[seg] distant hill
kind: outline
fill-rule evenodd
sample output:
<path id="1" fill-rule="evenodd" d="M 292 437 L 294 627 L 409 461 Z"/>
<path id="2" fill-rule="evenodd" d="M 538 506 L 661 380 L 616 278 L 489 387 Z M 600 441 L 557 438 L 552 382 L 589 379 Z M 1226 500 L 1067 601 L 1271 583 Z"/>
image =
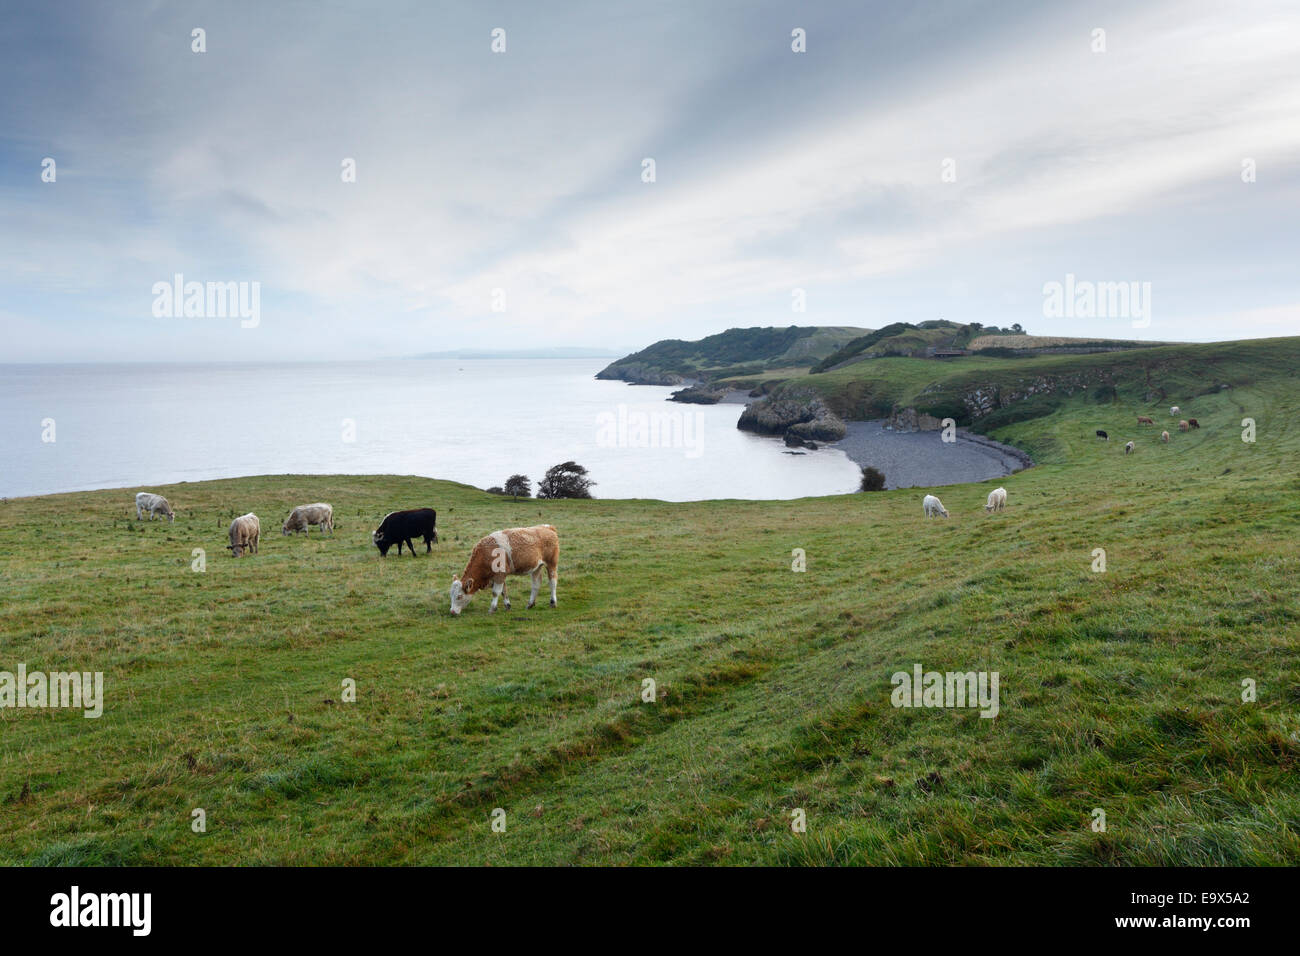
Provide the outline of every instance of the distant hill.
<path id="1" fill-rule="evenodd" d="M 675 385 L 688 378 L 707 380 L 731 375 L 750 374 L 770 368 L 810 366 L 870 330 L 853 327 L 807 327 L 791 326 L 730 329 L 693 342 L 676 339 L 663 340 L 612 363 L 597 374 L 596 378 L 622 380 L 637 384 Z"/>
<path id="2" fill-rule="evenodd" d="M 864 360 L 888 357 L 925 357 L 934 349 L 964 350 L 1005 357 L 1018 357 L 1062 353 L 1080 354 L 1154 347 L 1176 343 L 1111 339 L 1092 339 L 1029 335 L 1017 325 L 1008 330 L 983 326 L 977 323 L 960 324 L 943 319 L 915 324 L 901 322 L 892 324 L 850 341 L 812 367 L 811 373 L 822 373 Z"/>
<path id="3" fill-rule="evenodd" d="M 574 347 L 551 347 L 545 348 L 495 350 L 477 349 L 463 349 L 424 353 L 407 357 L 413 359 L 462 359 L 466 360 L 487 359 L 557 359 L 580 358 L 604 358 L 615 357 L 622 353 L 616 350 L 596 348 Z"/>

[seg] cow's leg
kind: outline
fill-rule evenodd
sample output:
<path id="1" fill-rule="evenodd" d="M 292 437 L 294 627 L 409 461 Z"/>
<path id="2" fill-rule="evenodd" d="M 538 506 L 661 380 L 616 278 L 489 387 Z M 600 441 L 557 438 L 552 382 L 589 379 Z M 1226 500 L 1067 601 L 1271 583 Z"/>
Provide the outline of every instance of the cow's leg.
<path id="1" fill-rule="evenodd" d="M 432 542 L 431 537 L 427 535 L 423 538 L 426 544 L 426 554 L 431 553 L 431 546 Z"/>
<path id="2" fill-rule="evenodd" d="M 504 580 L 494 580 L 491 586 L 493 595 L 489 609 L 489 613 L 494 613 L 497 607 L 498 602 L 504 589 Z"/>
<path id="3" fill-rule="evenodd" d="M 137 520 L 142 520 L 142 514 L 140 506 L 137 504 L 136 508 L 137 510 Z"/>
<path id="4" fill-rule="evenodd" d="M 548 564 L 547 570 L 550 586 L 550 606 L 553 608 L 557 606 L 558 565 L 552 566 Z"/>
<path id="5" fill-rule="evenodd" d="M 399 551 L 399 557 L 401 556 L 403 543 L 400 538 L 397 543 Z"/>
<path id="6" fill-rule="evenodd" d="M 535 605 L 536 598 L 541 582 L 542 566 L 539 565 L 530 572 L 531 584 L 531 588 L 530 597 L 527 606 L 528 609 L 532 609 Z"/>
<path id="7" fill-rule="evenodd" d="M 501 591 L 505 607 L 508 611 L 511 607 L 511 603 L 508 596 L 507 589 L 507 580 L 503 576 L 501 583 Z"/>
<path id="8" fill-rule="evenodd" d="M 407 547 L 412 556 L 416 556 L 414 548 L 413 540 L 409 538 L 406 541 Z"/>

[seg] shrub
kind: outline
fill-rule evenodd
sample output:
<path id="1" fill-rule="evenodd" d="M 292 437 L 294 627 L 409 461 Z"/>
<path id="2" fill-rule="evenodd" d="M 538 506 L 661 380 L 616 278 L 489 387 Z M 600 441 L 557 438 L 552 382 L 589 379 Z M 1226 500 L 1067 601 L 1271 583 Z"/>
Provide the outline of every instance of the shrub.
<path id="1" fill-rule="evenodd" d="M 497 495 L 501 495 L 506 494 L 500 486 L 493 486 L 486 489 L 486 493 Z"/>
<path id="2" fill-rule="evenodd" d="M 863 492 L 880 491 L 885 489 L 886 479 L 885 475 L 877 469 L 870 466 L 862 467 L 862 472 L 860 490 Z"/>
<path id="3" fill-rule="evenodd" d="M 541 499 L 563 499 L 567 498 L 586 499 L 592 498 L 589 488 L 597 484 L 586 477 L 588 473 L 586 468 L 572 461 L 568 461 L 549 468 L 538 488 L 537 497 Z"/>

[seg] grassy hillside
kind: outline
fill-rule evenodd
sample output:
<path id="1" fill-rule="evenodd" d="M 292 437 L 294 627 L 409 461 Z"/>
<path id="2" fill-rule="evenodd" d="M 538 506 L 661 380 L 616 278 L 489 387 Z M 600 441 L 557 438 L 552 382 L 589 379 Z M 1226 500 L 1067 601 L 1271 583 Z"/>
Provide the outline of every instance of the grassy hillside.
<path id="1" fill-rule="evenodd" d="M 108 705 L 98 721 L 64 711 L 0 710 L 0 861 L 11 863 L 407 863 L 1300 864 L 1300 394 L 1294 372 L 1266 345 L 1195 375 L 1173 355 L 1151 378 L 1205 426 L 1166 445 L 1130 424 L 1150 403 L 1074 394 L 1045 416 L 1001 426 L 998 436 L 1033 450 L 1041 465 L 1006 479 L 1008 511 L 987 517 L 980 507 L 993 483 L 940 489 L 952 520 L 923 520 L 918 489 L 787 502 L 509 501 L 461 485 L 408 477 L 264 477 L 162 487 L 180 511 L 175 525 L 134 522 L 130 489 L 12 500 L 0 505 L 1 668 L 104 670 Z M 447 585 L 475 539 L 497 527 L 546 521 L 560 528 L 560 608 L 525 611 L 523 581 L 512 584 L 514 610 L 489 616 L 481 594 L 459 620 L 447 614 Z M 891 707 L 892 672 L 996 669 L 1001 674 L 1001 713 Z M 431 556 L 378 558 L 367 534 L 388 509 L 435 505 L 444 539 Z M 277 523 L 295 502 L 333 501 L 339 524 L 334 539 L 281 539 Z M 254 509 L 267 529 L 260 556 L 233 560 L 222 550 L 229 517 Z M 191 809 L 206 809 L 207 833 L 190 832 Z M 807 811 L 807 833 L 790 832 L 791 809 Z M 340 703 L 343 679 L 356 679 L 358 702 Z M 640 702 L 645 677 L 658 681 L 658 702 Z M 1244 416 L 1257 420 L 1257 442 L 1240 440 Z M 190 571 L 194 547 L 207 549 L 206 572 Z M 507 833 L 491 832 L 494 807 L 507 811 Z M 793 548 L 806 550 L 807 573 L 791 572 Z M 1256 681 L 1258 701 L 1242 703 L 1242 679 Z M 1106 832 L 1090 830 L 1094 807 L 1106 811 Z M 1094 549 L 1106 549 L 1108 570 L 1092 572 Z M 1124 456 L 1119 442 L 1137 436 L 1137 454 Z M 1219 371 L 1234 387 L 1207 392 Z"/>
<path id="2" fill-rule="evenodd" d="M 1016 353 L 1034 354 L 1039 350 L 1068 348 L 1072 352 L 1142 348 L 1171 343 L 1155 343 L 1131 340 L 1105 339 L 1099 340 L 1018 334 L 1008 330 L 974 324 L 961 325 L 944 319 L 914 324 L 903 322 L 891 324 L 854 339 L 809 368 L 812 373 L 827 372 L 866 360 L 888 357 L 924 357 L 928 348 L 966 349 L 1007 353 L 1007 357 L 1025 357 Z"/>
<path id="3" fill-rule="evenodd" d="M 1156 342 L 1141 340 L 1104 339 L 1035 335 L 1019 335 L 1003 333 L 996 335 L 981 335 L 971 339 L 967 345 L 971 350 L 998 349 L 1026 350 L 1063 347 L 1068 348 L 1079 348 L 1091 346 L 1104 346 L 1129 349 L 1136 348 L 1145 348 L 1179 343 Z"/>
<path id="4" fill-rule="evenodd" d="M 1050 412 L 1079 396 L 1097 407 L 1098 416 L 1119 405 L 1145 415 L 1211 393 L 1277 377 L 1294 379 L 1300 367 L 1300 337 L 1287 338 L 1159 347 L 1105 353 L 1007 358 L 974 355 L 944 360 L 890 357 L 855 363 L 829 372 L 788 378 L 785 387 L 817 390 L 838 415 L 851 419 L 882 418 L 894 407 L 915 407 L 985 432 Z M 966 399 L 977 395 L 987 408 L 973 409 Z"/>
<path id="5" fill-rule="evenodd" d="M 697 341 L 663 340 L 612 363 L 597 374 L 597 378 L 616 379 L 645 384 L 676 384 L 686 377 L 708 379 L 740 374 L 753 374 L 767 368 L 791 366 L 804 370 L 867 330 L 851 327 L 807 327 L 792 326 L 781 328 L 767 327 L 761 328 L 730 329 Z"/>

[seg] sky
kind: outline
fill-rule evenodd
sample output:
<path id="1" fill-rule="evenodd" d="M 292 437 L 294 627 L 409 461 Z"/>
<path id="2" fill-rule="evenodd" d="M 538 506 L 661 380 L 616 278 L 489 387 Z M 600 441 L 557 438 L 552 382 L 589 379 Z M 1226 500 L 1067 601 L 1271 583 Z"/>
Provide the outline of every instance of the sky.
<path id="1" fill-rule="evenodd" d="M 581 346 L 634 350 L 666 337 L 693 339 L 734 326 L 841 325 L 868 327 L 936 319 L 1022 327 L 1035 334 L 1202 342 L 1300 333 L 1300 6 L 1292 2 L 874 2 L 438 3 L 63 3 L 6 4 L 0 42 L 0 362 L 357 359 L 466 348 Z M 1136 308 L 1053 314 L 1045 288 L 1071 283 L 1132 283 Z M 221 315 L 205 284 L 237 283 L 249 306 L 243 316 Z M 175 276 L 200 285 L 190 313 L 168 314 Z"/>

